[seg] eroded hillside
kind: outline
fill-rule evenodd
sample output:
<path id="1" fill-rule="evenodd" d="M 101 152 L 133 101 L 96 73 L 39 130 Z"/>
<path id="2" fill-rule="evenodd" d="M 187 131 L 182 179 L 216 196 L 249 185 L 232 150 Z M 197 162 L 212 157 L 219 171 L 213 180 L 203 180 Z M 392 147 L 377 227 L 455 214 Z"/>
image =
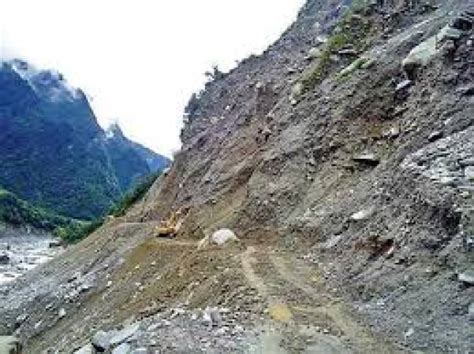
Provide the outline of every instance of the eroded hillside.
<path id="1" fill-rule="evenodd" d="M 469 352 L 472 341 L 473 291 L 474 90 L 473 1 L 381 1 L 372 5 L 328 0 L 309 0 L 292 26 L 263 55 L 247 59 L 229 73 L 207 84 L 205 89 L 190 102 L 182 136 L 183 146 L 169 171 L 158 180 L 145 197 L 126 216 L 109 220 L 104 227 L 42 268 L 2 291 L 1 323 L 6 333 L 14 333 L 24 341 L 27 352 L 88 350 L 120 346 L 122 350 L 142 349 L 151 352 L 235 352 L 382 353 L 419 351 L 426 352 Z M 232 229 L 241 241 L 225 247 L 214 245 L 198 247 L 199 241 L 222 227 Z M 176 238 L 156 238 L 157 227 L 174 214 L 181 225 Z"/>

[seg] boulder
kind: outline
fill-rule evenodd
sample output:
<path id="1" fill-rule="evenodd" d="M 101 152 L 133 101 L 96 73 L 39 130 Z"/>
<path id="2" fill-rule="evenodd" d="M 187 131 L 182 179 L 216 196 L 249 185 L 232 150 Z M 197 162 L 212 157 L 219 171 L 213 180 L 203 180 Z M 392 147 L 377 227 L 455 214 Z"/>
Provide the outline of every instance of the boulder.
<path id="1" fill-rule="evenodd" d="M 338 54 L 342 56 L 356 56 L 358 55 L 357 51 L 353 48 L 346 48 L 338 51 Z"/>
<path id="2" fill-rule="evenodd" d="M 474 271 L 465 271 L 465 272 L 458 274 L 458 280 L 463 283 L 470 285 L 474 285 Z"/>
<path id="3" fill-rule="evenodd" d="M 209 328 L 213 327 L 218 326 L 222 323 L 222 317 L 219 308 L 215 307 L 210 307 L 208 306 L 203 312 L 203 316 L 202 320 L 204 324 L 207 324 Z"/>
<path id="4" fill-rule="evenodd" d="M 211 238 L 211 242 L 217 245 L 221 246 L 231 241 L 238 241 L 237 237 L 233 231 L 229 229 L 220 229 L 212 234 Z"/>
<path id="5" fill-rule="evenodd" d="M 220 229 L 212 234 L 205 237 L 198 242 L 198 250 L 200 250 L 205 248 L 211 244 L 215 244 L 219 246 L 223 246 L 225 244 L 229 242 L 234 241 L 234 242 L 239 240 L 235 234 L 234 232 L 229 229 Z"/>
<path id="6" fill-rule="evenodd" d="M 95 354 L 96 352 L 94 348 L 91 344 L 88 344 L 73 352 L 73 354 Z"/>
<path id="7" fill-rule="evenodd" d="M 0 336 L 0 354 L 18 354 L 22 353 L 22 348 L 21 344 L 17 338 L 12 336 Z"/>
<path id="8" fill-rule="evenodd" d="M 443 132 L 439 131 L 434 131 L 429 135 L 428 140 L 429 142 L 433 142 L 443 137 Z"/>
<path id="9" fill-rule="evenodd" d="M 375 211 L 375 209 L 374 207 L 370 207 L 365 209 L 364 209 L 351 215 L 350 219 L 354 221 L 360 221 L 365 220 L 372 216 Z"/>
<path id="10" fill-rule="evenodd" d="M 349 75 L 361 68 L 366 64 L 369 59 L 366 57 L 360 57 L 355 60 L 349 65 L 343 69 L 338 73 L 338 77 L 341 78 Z"/>
<path id="11" fill-rule="evenodd" d="M 135 323 L 125 327 L 121 330 L 117 332 L 111 337 L 110 342 L 111 345 L 116 345 L 124 342 L 134 335 L 139 329 L 140 325 L 139 323 Z"/>
<path id="12" fill-rule="evenodd" d="M 427 65 L 440 51 L 440 43 L 447 39 L 453 40 L 457 40 L 462 37 L 462 32 L 447 25 L 441 29 L 439 33 L 425 40 L 411 50 L 406 58 L 402 62 L 402 67 L 409 79 L 415 78 L 415 73 L 417 68 Z"/>
<path id="13" fill-rule="evenodd" d="M 49 242 L 49 248 L 57 248 L 62 246 L 62 244 L 61 240 L 54 240 Z"/>
<path id="14" fill-rule="evenodd" d="M 320 49 L 316 47 L 312 47 L 308 52 L 308 57 L 312 59 L 316 59 L 320 57 L 322 53 Z"/>
<path id="15" fill-rule="evenodd" d="M 10 263 L 10 258 L 7 254 L 3 253 L 4 254 L 0 254 L 0 265 L 6 265 Z"/>
<path id="16" fill-rule="evenodd" d="M 131 352 L 131 346 L 127 343 L 123 343 L 113 349 L 112 354 L 130 354 Z"/>
<path id="17" fill-rule="evenodd" d="M 378 165 L 380 161 L 374 154 L 368 153 L 369 154 L 365 154 L 357 155 L 352 158 L 353 160 L 354 161 L 363 164 L 374 166 Z"/>
<path id="18" fill-rule="evenodd" d="M 291 92 L 291 98 L 297 99 L 298 98 L 302 95 L 304 91 L 304 87 L 302 83 L 300 82 L 298 82 L 292 87 Z"/>
<path id="19" fill-rule="evenodd" d="M 412 81 L 407 79 L 399 83 L 396 87 L 395 92 L 398 93 L 404 91 L 412 85 Z"/>
<path id="20" fill-rule="evenodd" d="M 432 36 L 415 47 L 411 50 L 406 58 L 402 62 L 402 67 L 405 72 L 410 79 L 414 78 L 416 69 L 419 67 L 427 65 L 432 58 L 436 55 L 438 51 L 437 46 L 437 36 Z"/>
<path id="21" fill-rule="evenodd" d="M 474 166 L 467 166 L 464 170 L 464 174 L 467 179 L 471 181 L 474 181 Z"/>
<path id="22" fill-rule="evenodd" d="M 65 309 L 63 308 L 61 308 L 58 313 L 58 316 L 60 319 L 65 317 L 66 315 L 67 314 Z"/>
<path id="23" fill-rule="evenodd" d="M 99 352 L 104 352 L 108 350 L 110 348 L 111 344 L 111 340 L 113 336 L 113 333 L 100 330 L 94 335 L 91 342 L 95 349 Z"/>
<path id="24" fill-rule="evenodd" d="M 472 17 L 467 14 L 461 14 L 454 19 L 451 24 L 451 27 L 462 31 L 467 31 L 471 30 L 473 26 L 473 22 Z"/>

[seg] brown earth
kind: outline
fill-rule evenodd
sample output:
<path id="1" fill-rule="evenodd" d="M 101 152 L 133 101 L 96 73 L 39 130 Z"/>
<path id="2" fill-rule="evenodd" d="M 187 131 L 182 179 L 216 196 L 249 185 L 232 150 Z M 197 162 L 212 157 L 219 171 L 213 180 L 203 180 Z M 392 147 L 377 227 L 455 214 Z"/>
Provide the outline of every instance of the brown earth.
<path id="1" fill-rule="evenodd" d="M 308 0 L 295 23 L 263 55 L 247 59 L 229 73 L 209 83 L 189 107 L 182 135 L 183 147 L 170 170 L 157 181 L 145 197 L 122 218 L 111 220 L 101 229 L 48 264 L 8 288 L 2 288 L 1 326 L 23 338 L 28 352 L 37 353 L 47 349 L 67 353 L 87 343 L 98 329 L 108 330 L 139 320 L 143 327 L 133 345 L 154 352 L 219 352 L 318 353 L 467 352 L 471 351 L 473 285 L 459 279 L 459 275 L 470 272 L 474 263 L 472 250 L 474 190 L 470 169 L 474 166 L 473 27 L 432 55 L 426 66 L 420 66 L 407 87 L 396 89 L 408 77 L 400 65 L 410 52 L 474 4 L 470 1 L 412 1 L 410 6 L 389 2 L 379 8 L 351 8 L 346 16 L 341 0 Z M 220 228 L 232 228 L 241 242 L 225 247 L 210 246 L 198 251 L 197 242 Z M 182 209 L 181 228 L 174 239 L 155 238 L 156 227 Z M 226 314 L 220 329 L 201 324 L 193 315 L 208 307 L 219 307 Z M 321 57 L 308 59 L 308 51 L 319 45 Z M 66 309 L 67 317 L 58 318 L 60 308 Z M 294 88 L 304 83 L 302 91 Z"/>

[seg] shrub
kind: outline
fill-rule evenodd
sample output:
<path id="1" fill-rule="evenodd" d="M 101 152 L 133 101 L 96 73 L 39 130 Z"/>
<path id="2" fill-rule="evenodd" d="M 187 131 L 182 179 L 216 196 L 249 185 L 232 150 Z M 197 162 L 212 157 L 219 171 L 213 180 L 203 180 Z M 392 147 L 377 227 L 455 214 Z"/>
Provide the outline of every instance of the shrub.
<path id="1" fill-rule="evenodd" d="M 58 227 L 55 231 L 55 235 L 59 237 L 68 243 L 75 243 L 85 238 L 94 232 L 104 224 L 105 218 L 101 217 L 91 221 L 83 221 L 72 223 L 66 226 Z M 125 194 L 122 199 L 118 202 L 110 209 L 108 214 L 118 217 L 123 216 L 130 207 L 141 199 L 146 193 L 159 176 L 161 172 L 156 172 L 145 178 L 130 191 Z"/>
<path id="2" fill-rule="evenodd" d="M 331 55 L 338 52 L 341 49 L 347 46 L 352 46 L 356 51 L 360 52 L 366 49 L 373 36 L 375 25 L 372 19 L 363 17 L 354 13 L 358 10 L 354 8 L 346 14 L 345 14 L 334 30 L 332 34 L 327 41 L 318 61 L 308 70 L 304 73 L 301 79 L 303 86 L 303 91 L 306 92 L 311 90 L 328 76 L 333 66 Z"/>
<path id="3" fill-rule="evenodd" d="M 44 209 L 38 208 L 19 198 L 12 193 L 3 189 L 0 189 L 0 222 L 16 226 L 24 226 L 28 225 L 37 229 L 48 231 L 52 231 L 58 227 L 65 227 L 73 222 L 71 219 L 58 215 Z"/>
<path id="4" fill-rule="evenodd" d="M 140 182 L 130 191 L 126 193 L 122 199 L 113 206 L 109 212 L 109 214 L 118 217 L 123 216 L 130 207 L 141 199 L 144 198 L 143 197 L 153 184 L 162 172 L 157 172 L 150 175 L 145 178 Z"/>

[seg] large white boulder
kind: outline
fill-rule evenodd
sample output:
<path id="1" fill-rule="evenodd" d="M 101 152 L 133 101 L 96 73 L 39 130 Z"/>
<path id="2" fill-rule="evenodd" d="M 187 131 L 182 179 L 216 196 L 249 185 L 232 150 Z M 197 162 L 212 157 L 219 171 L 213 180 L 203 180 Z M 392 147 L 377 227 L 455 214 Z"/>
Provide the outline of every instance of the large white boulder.
<path id="1" fill-rule="evenodd" d="M 229 229 L 223 228 L 225 229 L 220 229 L 216 231 L 211 235 L 208 235 L 201 240 L 200 240 L 198 244 L 198 248 L 199 250 L 203 249 L 207 247 L 211 244 L 222 246 L 229 242 L 234 242 L 239 240 L 233 231 Z"/>
<path id="2" fill-rule="evenodd" d="M 211 243 L 217 244 L 217 245 L 221 246 L 231 241 L 238 241 L 237 237 L 233 231 L 229 229 L 220 229 L 212 234 L 211 239 Z"/>

